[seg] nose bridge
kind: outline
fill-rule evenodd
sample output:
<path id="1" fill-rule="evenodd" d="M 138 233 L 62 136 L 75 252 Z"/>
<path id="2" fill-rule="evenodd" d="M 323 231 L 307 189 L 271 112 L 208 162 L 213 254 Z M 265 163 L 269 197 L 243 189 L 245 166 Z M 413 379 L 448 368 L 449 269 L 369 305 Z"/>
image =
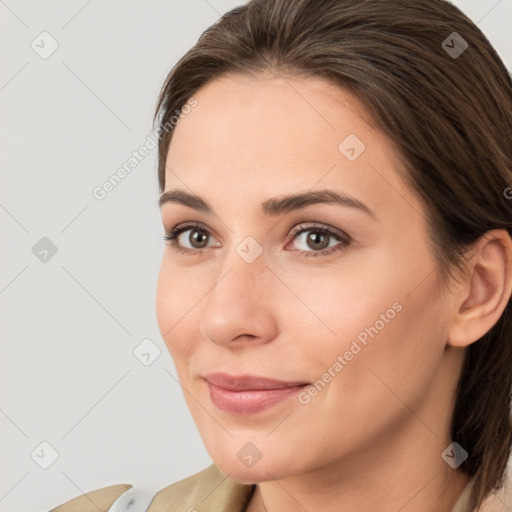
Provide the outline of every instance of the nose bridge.
<path id="1" fill-rule="evenodd" d="M 204 336 L 216 344 L 228 345 L 234 341 L 248 338 L 254 341 L 264 342 L 274 337 L 276 326 L 271 307 L 271 293 L 269 287 L 269 269 L 267 268 L 262 246 L 253 237 L 247 237 L 238 244 L 231 247 L 219 269 L 217 281 L 210 293 L 201 319 L 200 328 Z"/>
<path id="2" fill-rule="evenodd" d="M 224 256 L 224 260 L 218 277 L 223 281 L 227 280 L 224 287 L 230 287 L 229 293 L 240 295 L 241 300 L 246 297 L 249 292 L 256 292 L 263 281 L 268 279 L 267 259 L 264 253 L 263 246 L 252 236 L 246 236 L 239 241 L 232 244 L 227 252 Z"/>
<path id="3" fill-rule="evenodd" d="M 246 237 L 240 243 L 232 246 L 226 255 L 219 276 L 220 280 L 212 291 L 210 303 L 215 307 L 228 306 L 238 309 L 241 313 L 245 309 L 250 309 L 254 312 L 263 305 L 267 294 L 262 286 L 267 279 L 266 275 L 269 271 L 266 267 L 266 259 L 264 255 L 262 246 L 252 237 Z"/>

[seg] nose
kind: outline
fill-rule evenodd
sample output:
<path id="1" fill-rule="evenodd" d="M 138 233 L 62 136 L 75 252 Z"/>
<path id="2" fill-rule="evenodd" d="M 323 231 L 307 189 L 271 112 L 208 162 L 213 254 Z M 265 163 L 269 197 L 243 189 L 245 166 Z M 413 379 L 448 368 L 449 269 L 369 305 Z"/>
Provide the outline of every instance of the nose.
<path id="1" fill-rule="evenodd" d="M 277 336 L 278 326 L 273 306 L 276 296 L 273 289 L 276 284 L 271 271 L 267 268 L 264 255 L 260 255 L 255 261 L 248 263 L 233 249 L 230 255 L 226 257 L 213 287 L 205 298 L 206 304 L 200 323 L 200 332 L 208 339 L 215 344 L 229 348 L 239 348 L 243 346 L 268 343 Z"/>

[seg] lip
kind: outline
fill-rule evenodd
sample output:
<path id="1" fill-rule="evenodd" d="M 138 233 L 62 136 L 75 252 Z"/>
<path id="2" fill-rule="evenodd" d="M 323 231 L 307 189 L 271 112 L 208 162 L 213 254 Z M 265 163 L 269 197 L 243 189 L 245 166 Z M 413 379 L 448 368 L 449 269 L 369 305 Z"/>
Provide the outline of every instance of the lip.
<path id="1" fill-rule="evenodd" d="M 272 406 L 293 396 L 310 383 L 303 381 L 285 381 L 254 375 L 242 375 L 238 376 L 217 372 L 205 375 L 204 378 L 208 385 L 212 402 L 220 409 L 231 414 L 252 414 Z"/>

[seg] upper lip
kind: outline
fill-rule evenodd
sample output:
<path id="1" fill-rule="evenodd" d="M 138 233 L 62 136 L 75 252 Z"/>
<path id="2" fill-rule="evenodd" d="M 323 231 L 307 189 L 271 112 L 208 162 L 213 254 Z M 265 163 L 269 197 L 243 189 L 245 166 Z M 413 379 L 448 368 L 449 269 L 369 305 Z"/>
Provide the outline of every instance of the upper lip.
<path id="1" fill-rule="evenodd" d="M 228 390 L 238 391 L 249 390 L 255 390 L 278 389 L 301 386 L 309 383 L 305 381 L 286 381 L 269 378 L 261 376 L 247 374 L 238 376 L 219 372 L 205 374 L 204 378 L 210 383 Z"/>

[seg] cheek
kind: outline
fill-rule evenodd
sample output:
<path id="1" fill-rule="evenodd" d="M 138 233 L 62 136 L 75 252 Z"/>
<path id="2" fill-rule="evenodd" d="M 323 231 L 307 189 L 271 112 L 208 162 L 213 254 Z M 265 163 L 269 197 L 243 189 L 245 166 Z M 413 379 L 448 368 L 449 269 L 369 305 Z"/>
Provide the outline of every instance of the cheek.
<path id="1" fill-rule="evenodd" d="M 352 349 L 346 353 L 351 359 L 341 373 L 342 378 L 336 380 L 335 391 L 330 399 L 339 398 L 341 393 L 344 398 L 344 408 L 352 410 L 355 415 L 362 414 L 361 421 L 372 421 L 372 410 L 376 410 L 384 425 L 404 412 L 403 401 L 414 410 L 418 410 L 425 399 L 440 367 L 444 351 L 444 338 L 446 327 L 446 322 L 442 314 L 442 297 L 437 296 L 433 280 L 427 281 L 412 294 L 381 294 L 381 300 L 373 303 L 371 313 L 363 324 L 351 326 L 358 332 L 355 336 L 342 339 L 337 347 L 347 349 L 347 339 L 353 340 L 362 350 L 356 349 L 357 355 L 351 355 Z M 361 333 L 366 342 L 360 343 Z"/>
<path id="2" fill-rule="evenodd" d="M 184 358 L 188 359 L 193 348 L 191 342 L 194 338 L 188 334 L 197 326 L 197 321 L 194 317 L 194 307 L 200 299 L 201 293 L 190 284 L 195 281 L 183 273 L 178 271 L 176 265 L 172 264 L 164 253 L 157 282 L 156 299 L 156 311 L 157 321 L 161 335 L 177 367 Z"/>
<path id="3" fill-rule="evenodd" d="M 432 268 L 419 258 L 407 258 L 397 262 L 391 251 L 389 257 L 380 253 L 379 261 L 359 267 L 356 263 L 341 267 L 327 276 L 320 272 L 314 280 L 311 275 L 291 282 L 296 292 L 322 322 L 317 321 L 309 313 L 294 325 L 294 319 L 300 318 L 297 311 L 287 328 L 301 333 L 313 333 L 316 322 L 318 333 L 328 333 L 317 337 L 308 336 L 309 341 L 302 345 L 302 359 L 307 360 L 310 371 L 307 376 L 311 380 L 321 379 L 318 388 L 322 389 L 323 383 L 332 382 L 325 397 L 341 394 L 357 399 L 355 403 L 374 403 L 378 395 L 385 396 L 390 393 L 378 377 L 395 389 L 407 390 L 412 399 L 427 385 L 440 363 L 443 353 L 446 322 L 443 318 L 443 298 L 436 289 L 435 272 L 425 277 L 425 268 Z"/>
<path id="4" fill-rule="evenodd" d="M 293 292 L 282 288 L 274 293 L 275 307 L 271 309 L 277 312 L 282 331 L 300 333 L 299 339 L 310 338 L 312 344 L 309 348 L 314 358 L 325 360 L 325 355 L 332 357 L 333 350 L 337 354 L 349 349 L 352 340 L 359 335 L 362 340 L 369 336 L 365 330 L 377 323 L 379 332 L 399 314 L 400 305 L 394 305 L 400 296 L 396 292 L 396 285 L 391 275 L 375 265 L 366 265 L 343 262 L 332 268 L 318 268 L 299 271 L 291 270 L 287 273 L 281 272 L 282 278 Z M 319 343 L 326 350 L 318 351 Z M 385 324 L 380 315 L 385 315 Z"/>

